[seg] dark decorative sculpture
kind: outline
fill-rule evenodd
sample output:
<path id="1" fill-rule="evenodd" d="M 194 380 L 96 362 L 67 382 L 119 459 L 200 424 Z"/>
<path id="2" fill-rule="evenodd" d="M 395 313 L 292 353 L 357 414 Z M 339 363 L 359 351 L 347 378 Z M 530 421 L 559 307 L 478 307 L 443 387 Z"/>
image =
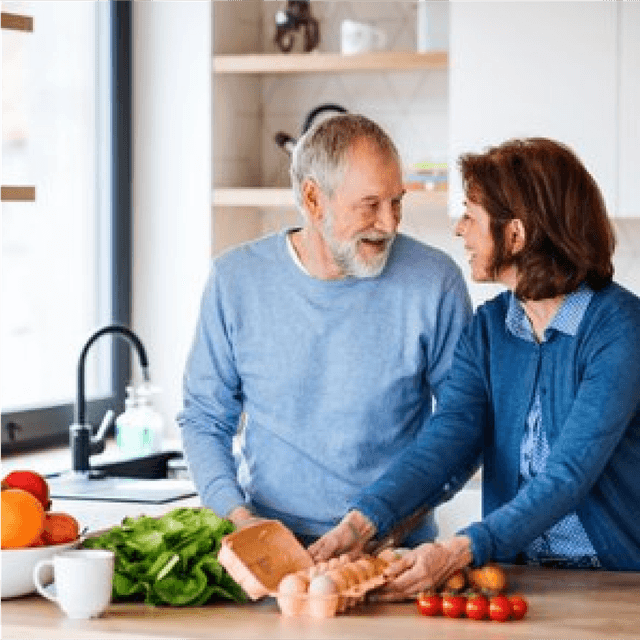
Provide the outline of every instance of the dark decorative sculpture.
<path id="1" fill-rule="evenodd" d="M 309 52 L 316 48 L 320 40 L 319 27 L 318 21 L 311 15 L 310 0 L 288 0 L 286 9 L 278 11 L 275 16 L 276 26 L 275 43 L 281 51 L 286 53 L 292 50 L 295 38 L 295 33 L 302 27 L 304 31 L 304 51 Z"/>

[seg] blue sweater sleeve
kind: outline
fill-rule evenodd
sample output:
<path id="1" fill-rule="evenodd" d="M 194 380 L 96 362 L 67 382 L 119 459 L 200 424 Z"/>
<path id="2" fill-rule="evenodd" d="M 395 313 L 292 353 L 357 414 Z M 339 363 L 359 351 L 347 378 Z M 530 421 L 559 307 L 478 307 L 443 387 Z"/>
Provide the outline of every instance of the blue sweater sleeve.
<path id="1" fill-rule="evenodd" d="M 470 328 L 463 331 L 456 348 L 452 366 L 446 381 L 442 386 L 436 411 L 417 439 L 377 481 L 359 494 L 352 507 L 362 512 L 376 525 L 378 536 L 383 536 L 398 522 L 408 516 L 421 506 L 432 508 L 451 498 L 478 467 L 482 449 L 483 431 L 489 409 L 487 389 L 471 348 Z"/>
<path id="2" fill-rule="evenodd" d="M 186 366 L 183 383 L 183 408 L 178 417 L 185 452 L 196 487 L 204 504 L 221 516 L 227 516 L 232 509 L 244 502 L 244 497 L 236 479 L 235 463 L 232 452 L 232 441 L 237 429 L 242 409 L 239 378 L 235 366 L 228 325 L 224 313 L 224 295 L 220 288 L 214 267 L 205 288 L 193 345 Z"/>

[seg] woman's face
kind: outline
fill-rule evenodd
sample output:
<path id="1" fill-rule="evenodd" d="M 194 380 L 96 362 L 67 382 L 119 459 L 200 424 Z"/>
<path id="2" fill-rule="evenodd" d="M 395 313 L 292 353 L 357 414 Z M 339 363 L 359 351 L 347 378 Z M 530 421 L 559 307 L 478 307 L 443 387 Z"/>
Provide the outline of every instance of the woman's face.
<path id="1" fill-rule="evenodd" d="M 491 265 L 493 261 L 494 244 L 490 229 L 490 218 L 483 206 L 468 200 L 464 203 L 465 207 L 464 213 L 455 226 L 455 234 L 463 238 L 471 270 L 471 276 L 475 282 L 490 282 L 494 280 L 491 270 Z"/>

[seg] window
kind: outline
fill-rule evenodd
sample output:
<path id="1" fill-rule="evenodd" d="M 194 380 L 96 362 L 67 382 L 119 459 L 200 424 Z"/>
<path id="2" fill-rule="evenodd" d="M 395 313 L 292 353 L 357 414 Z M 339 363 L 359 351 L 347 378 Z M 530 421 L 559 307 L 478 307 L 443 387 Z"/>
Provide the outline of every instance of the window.
<path id="1" fill-rule="evenodd" d="M 33 16 L 33 33 L 4 30 L 2 36 L 2 185 L 35 185 L 35 202 L 2 202 L 2 275 L 0 337 L 0 380 L 2 415 L 2 454 L 67 441 L 76 395 L 78 358 L 83 345 L 96 328 L 116 322 L 128 325 L 130 312 L 130 45 L 131 2 L 3 2 L 2 11 Z M 105 335 L 92 346 L 85 363 L 85 393 L 87 400 L 87 421 L 97 427 L 106 409 L 120 406 L 130 366 L 127 347 Z"/>

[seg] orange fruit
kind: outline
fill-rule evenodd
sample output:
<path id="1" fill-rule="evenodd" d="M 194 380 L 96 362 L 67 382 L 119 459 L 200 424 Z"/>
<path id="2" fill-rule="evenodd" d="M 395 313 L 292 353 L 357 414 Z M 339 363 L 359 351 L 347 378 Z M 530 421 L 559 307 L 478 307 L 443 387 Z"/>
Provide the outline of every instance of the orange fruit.
<path id="1" fill-rule="evenodd" d="M 45 511 L 40 501 L 30 493 L 21 489 L 5 489 L 0 493 L 1 507 L 1 548 L 16 548 L 29 546 L 39 538 L 44 529 L 45 517 Z"/>
<path id="2" fill-rule="evenodd" d="M 60 512 L 47 512 L 45 516 L 44 528 L 42 534 L 43 542 L 47 545 L 75 541 L 79 534 L 79 523 L 74 517 L 68 514 Z"/>
<path id="3" fill-rule="evenodd" d="M 46 546 L 46 544 L 43 538 L 43 534 L 41 533 L 39 537 L 29 545 L 29 547 L 33 547 Z"/>
<path id="4" fill-rule="evenodd" d="M 20 470 L 16 470 L 8 474 L 2 481 L 3 488 L 23 489 L 38 498 L 45 510 L 50 509 L 50 497 L 48 484 L 44 477 L 34 471 Z"/>
<path id="5" fill-rule="evenodd" d="M 498 566 L 494 564 L 487 564 L 481 567 L 471 570 L 469 577 L 471 584 L 477 588 L 488 593 L 499 593 L 505 589 L 507 585 L 507 578 L 505 572 Z"/>

